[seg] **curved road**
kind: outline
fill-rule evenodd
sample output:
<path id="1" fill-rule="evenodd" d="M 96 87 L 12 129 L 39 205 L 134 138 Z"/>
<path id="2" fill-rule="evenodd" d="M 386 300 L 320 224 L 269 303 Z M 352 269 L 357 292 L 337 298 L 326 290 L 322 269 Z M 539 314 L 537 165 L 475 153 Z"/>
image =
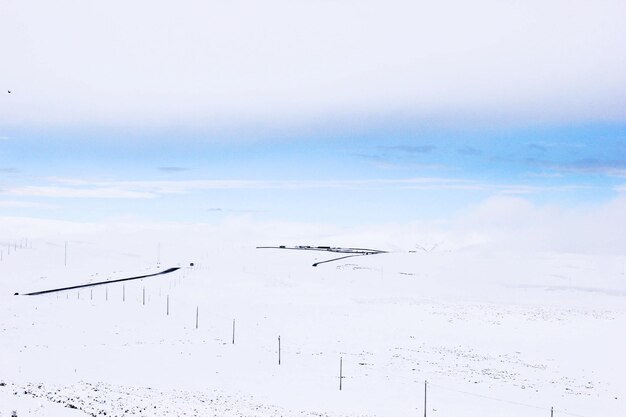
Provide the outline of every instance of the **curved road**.
<path id="1" fill-rule="evenodd" d="M 157 273 L 120 279 L 103 281 L 99 282 L 78 285 L 74 286 L 52 289 L 22 294 L 31 296 L 34 295 L 41 295 L 50 293 L 63 291 L 76 289 L 81 288 L 90 287 L 121 282 L 140 279 L 150 277 L 171 273 L 176 271 L 180 269 L 180 267 L 173 267 Z M 15 293 L 15 295 L 20 295 L 19 293 Z"/>

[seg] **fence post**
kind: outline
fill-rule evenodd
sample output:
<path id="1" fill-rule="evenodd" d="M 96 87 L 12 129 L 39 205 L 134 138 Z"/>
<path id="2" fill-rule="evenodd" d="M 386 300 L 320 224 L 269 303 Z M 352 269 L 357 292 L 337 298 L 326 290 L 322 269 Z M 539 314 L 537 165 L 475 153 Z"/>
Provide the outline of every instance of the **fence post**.
<path id="1" fill-rule="evenodd" d="M 232 343 L 234 346 L 235 342 L 235 319 L 233 319 L 232 334 Z"/>
<path id="2" fill-rule="evenodd" d="M 146 306 L 145 305 L 145 285 L 142 289 L 142 305 Z"/>
<path id="3" fill-rule="evenodd" d="M 281 362 L 281 338 L 279 334 L 278 339 L 278 363 L 280 366 Z"/>
<path id="4" fill-rule="evenodd" d="M 199 315 L 199 307 L 197 307 L 196 310 L 196 317 L 195 328 L 198 329 L 198 325 L 199 321 L 198 323 Z"/>
<path id="5" fill-rule="evenodd" d="M 125 285 L 123 285 L 123 302 L 125 302 Z"/>
<path id="6" fill-rule="evenodd" d="M 166 308 L 166 315 L 169 316 L 169 294 L 167 295 Z"/>
<path id="7" fill-rule="evenodd" d="M 553 407 L 551 407 L 551 417 L 553 417 Z"/>

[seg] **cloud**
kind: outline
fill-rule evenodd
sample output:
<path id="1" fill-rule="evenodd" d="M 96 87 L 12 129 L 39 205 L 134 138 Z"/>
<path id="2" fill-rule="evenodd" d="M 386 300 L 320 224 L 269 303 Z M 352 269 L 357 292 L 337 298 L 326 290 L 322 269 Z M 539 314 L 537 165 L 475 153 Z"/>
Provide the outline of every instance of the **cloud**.
<path id="1" fill-rule="evenodd" d="M 352 153 L 351 156 L 352 156 L 365 161 L 377 168 L 384 169 L 402 169 L 407 168 L 407 165 L 416 166 L 413 164 L 399 163 L 386 156 L 379 154 L 356 153 Z"/>
<path id="2" fill-rule="evenodd" d="M 16 168 L 12 167 L 3 167 L 5 168 L 0 168 L 0 173 L 10 174 L 14 173 L 18 173 L 20 171 Z"/>
<path id="3" fill-rule="evenodd" d="M 243 214 L 250 213 L 261 213 L 265 212 L 264 210 L 242 209 L 224 209 L 220 207 L 212 207 L 208 209 L 207 210 L 207 211 L 215 213 L 239 213 Z"/>
<path id="4" fill-rule="evenodd" d="M 437 146 L 431 145 L 397 145 L 395 146 L 381 146 L 380 149 L 384 151 L 395 153 L 412 154 L 426 154 L 431 153 L 437 149 Z"/>
<path id="5" fill-rule="evenodd" d="M 7 61 L 0 70 L 0 77 L 21 93 L 0 96 L 0 124 L 30 126 L 37 124 L 158 127 L 189 126 L 211 129 L 221 126 L 303 124 L 321 120 L 360 125 L 365 121 L 402 117 L 413 122 L 485 120 L 524 121 L 625 121 L 626 73 L 625 63 L 626 15 L 622 0 L 501 2 L 492 0 L 433 2 L 357 0 L 308 2 L 235 0 L 217 5 L 211 2 L 192 0 L 179 4 L 164 0 L 111 1 L 96 5 L 68 0 L 35 2 L 9 2 L 4 5 L 0 39 L 11 39 L 2 45 Z"/>
<path id="6" fill-rule="evenodd" d="M 626 143 L 617 142 L 607 146 L 600 145 L 583 151 L 579 151 L 587 146 L 580 143 L 558 143 L 534 145 L 525 146 L 535 151 L 516 153 L 512 152 L 507 155 L 494 157 L 493 161 L 499 165 L 509 164 L 525 166 L 533 171 L 524 173 L 525 177 L 566 177 L 569 173 L 589 177 L 595 175 L 614 177 L 626 177 Z M 586 158 L 579 156 L 588 155 Z M 580 158 L 575 159 L 576 155 Z"/>
<path id="7" fill-rule="evenodd" d="M 559 164 L 546 164 L 555 171 L 582 174 L 597 174 L 618 177 L 626 177 L 626 160 L 618 159 L 584 158 L 572 162 Z"/>
<path id="8" fill-rule="evenodd" d="M 482 154 L 482 151 L 478 149 L 468 145 L 462 147 L 457 149 L 457 153 L 467 156 L 477 156 Z"/>
<path id="9" fill-rule="evenodd" d="M 132 192 L 144 192 L 154 194 L 177 194 L 205 190 L 259 190 L 268 189 L 291 190 L 322 189 L 362 189 L 396 187 L 409 188 L 421 185 L 442 186 L 459 183 L 466 184 L 470 182 L 462 179 L 452 179 L 428 177 L 421 178 L 381 179 L 346 180 L 193 180 L 171 181 L 129 181 L 107 182 L 94 182 L 92 186 L 100 188 L 110 188 Z"/>
<path id="10" fill-rule="evenodd" d="M 488 182 L 456 180 L 458 181 L 444 181 L 437 183 L 427 183 L 408 185 L 405 188 L 417 190 L 448 190 L 471 191 L 480 191 L 490 193 L 496 195 L 525 195 L 545 193 L 574 191 L 593 188 L 587 185 L 572 184 L 553 186 L 543 186 L 519 184 L 507 184 Z"/>
<path id="11" fill-rule="evenodd" d="M 58 208 L 58 206 L 50 204 L 44 203 L 25 201 L 5 200 L 0 202 L 0 208 L 42 208 L 49 209 Z"/>
<path id="12" fill-rule="evenodd" d="M 118 186 L 103 186 L 96 185 L 87 188 L 52 186 L 28 186 L 9 188 L 2 191 L 5 194 L 17 196 L 56 198 L 85 198 L 108 199 L 139 199 L 154 198 L 158 195 L 154 193 L 135 190 Z"/>
<path id="13" fill-rule="evenodd" d="M 476 191 L 498 194 L 533 194 L 549 192 L 581 190 L 590 186 L 572 184 L 557 186 L 539 186 L 478 181 L 459 178 L 413 177 L 414 178 L 346 180 L 156 180 L 134 181 L 93 181 L 72 178 L 54 179 L 54 184 L 46 185 L 32 185 L 2 189 L 1 194 L 20 196 L 56 198 L 134 199 L 150 199 L 165 195 L 188 194 L 211 190 L 300 190 L 323 189 L 356 190 L 420 190 L 424 191 L 441 190 Z M 227 210 L 219 207 L 207 209 L 215 212 Z M 233 212 L 238 210 L 228 210 Z"/>
<path id="14" fill-rule="evenodd" d="M 547 151 L 547 147 L 543 145 L 534 143 L 528 145 L 528 148 L 533 151 L 545 152 Z"/>
<path id="15" fill-rule="evenodd" d="M 626 198 L 620 197 L 603 203 L 580 208 L 569 208 L 561 206 L 543 205 L 536 205 L 522 198 L 516 197 L 491 197 L 453 220 L 449 228 L 457 241 L 473 241 L 478 244 L 490 246 L 495 250 L 556 251 L 596 254 L 597 253 L 621 254 L 621 250 L 626 244 L 626 235 L 614 232 L 626 223 Z"/>
<path id="16" fill-rule="evenodd" d="M 348 227 L 341 227 L 320 223 L 279 221 L 261 221 L 245 215 L 221 216 L 219 221 L 211 224 L 192 222 L 150 222 L 141 218 L 124 218 L 95 223 L 66 222 L 23 217 L 0 217 L 0 232 L 3 236 L 58 237 L 60 233 L 65 236 L 69 233 L 93 233 L 93 237 L 120 240 L 120 235 L 138 237 L 137 231 L 142 231 L 141 237 L 154 236 L 153 242 L 183 239 L 189 244 L 197 246 L 199 240 L 206 246 L 244 243 L 253 246 L 264 244 L 324 244 L 352 246 L 358 245 L 397 250 L 414 250 L 417 244 L 444 242 L 442 249 L 472 253 L 474 249 L 480 254 L 510 251 L 519 254 L 526 252 L 542 252 L 550 256 L 555 252 L 598 254 L 611 254 L 623 257 L 623 249 L 626 245 L 626 234 L 615 232 L 626 223 L 626 200 L 623 196 L 607 202 L 573 208 L 555 205 L 537 205 L 521 197 L 500 196 L 488 198 L 460 213 L 433 221 L 394 222 L 389 220 L 382 223 Z M 166 232 L 171 239 L 161 240 Z"/>
<path id="17" fill-rule="evenodd" d="M 376 147 L 376 153 L 353 153 L 352 155 L 356 157 L 367 161 L 373 164 L 377 167 L 385 169 L 406 169 L 410 168 L 417 169 L 441 169 L 446 167 L 435 163 L 425 163 L 421 162 L 426 156 L 435 152 L 438 148 L 436 145 L 399 145 L 385 146 L 381 145 Z"/>
<path id="18" fill-rule="evenodd" d="M 181 172 L 189 170 L 189 169 L 185 167 L 173 166 L 166 166 L 162 167 L 159 167 L 158 170 L 165 172 L 169 172 L 173 173 L 177 172 Z"/>

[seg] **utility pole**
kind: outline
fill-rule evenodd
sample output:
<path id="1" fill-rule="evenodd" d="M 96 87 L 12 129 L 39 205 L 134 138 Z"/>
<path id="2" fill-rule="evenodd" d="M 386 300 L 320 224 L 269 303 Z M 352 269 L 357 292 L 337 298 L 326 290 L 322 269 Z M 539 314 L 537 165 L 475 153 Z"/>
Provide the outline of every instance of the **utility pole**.
<path id="1" fill-rule="evenodd" d="M 427 417 L 427 382 L 425 379 L 424 388 L 424 417 Z"/>
<path id="2" fill-rule="evenodd" d="M 343 375 L 342 368 L 342 357 L 340 357 L 340 368 L 339 385 L 339 389 L 341 392 L 342 388 L 342 381 L 344 377 Z"/>

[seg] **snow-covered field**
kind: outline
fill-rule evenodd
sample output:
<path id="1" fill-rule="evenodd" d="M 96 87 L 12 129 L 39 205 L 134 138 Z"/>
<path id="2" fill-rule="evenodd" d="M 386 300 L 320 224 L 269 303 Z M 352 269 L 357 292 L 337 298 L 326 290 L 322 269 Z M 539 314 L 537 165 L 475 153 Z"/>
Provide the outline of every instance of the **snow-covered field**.
<path id="1" fill-rule="evenodd" d="M 343 244 L 335 241 L 225 241 L 198 231 L 194 233 L 132 233 L 111 235 L 98 231 L 67 236 L 41 236 L 8 251 L 4 245 L 0 273 L 0 380 L 0 416 L 18 415 L 61 416 L 95 415 L 204 416 L 424 416 L 424 380 L 428 381 L 427 415 L 444 417 L 549 416 L 553 406 L 555 416 L 617 417 L 626 415 L 626 281 L 623 256 L 499 250 L 481 246 L 467 247 L 445 244 L 430 252 L 419 250 L 353 258 L 312 268 L 313 262 L 331 257 L 323 253 L 254 249 L 254 244 Z M 124 283 L 39 296 L 12 295 L 62 286 L 152 273 L 174 266 L 183 267 L 175 273 Z M 340 357 L 343 363 L 342 391 L 338 390 Z M 281 342 L 281 365 L 278 361 L 278 336 Z M 65 240 L 69 248 L 65 267 Z"/>

